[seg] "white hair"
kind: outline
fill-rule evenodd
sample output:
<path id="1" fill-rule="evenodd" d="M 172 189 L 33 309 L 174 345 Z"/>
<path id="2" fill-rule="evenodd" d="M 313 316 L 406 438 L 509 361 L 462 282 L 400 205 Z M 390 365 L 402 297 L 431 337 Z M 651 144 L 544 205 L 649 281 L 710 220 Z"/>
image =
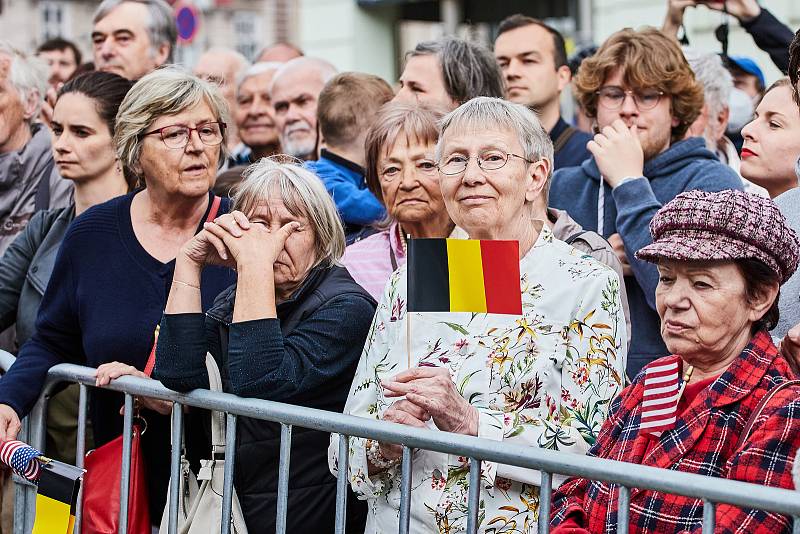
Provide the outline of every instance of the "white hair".
<path id="1" fill-rule="evenodd" d="M 236 81 L 237 92 L 242 83 L 249 78 L 274 70 L 276 71 L 284 64 L 280 62 L 259 62 L 248 66 L 245 70 L 241 71 Z"/>
<path id="2" fill-rule="evenodd" d="M 276 73 L 272 81 L 272 85 L 285 73 L 300 69 L 309 68 L 317 71 L 319 75 L 323 85 L 336 75 L 338 72 L 335 66 L 329 62 L 320 58 L 305 56 L 301 56 L 282 64 Z"/>
<path id="3" fill-rule="evenodd" d="M 232 83 L 236 83 L 239 78 L 246 69 L 250 67 L 250 63 L 244 55 L 237 51 L 231 48 L 219 46 L 214 46 L 204 51 L 203 53 L 195 64 L 195 69 L 204 55 L 224 55 L 228 56 L 228 60 L 236 64 L 234 79 L 229 81 Z"/>
<path id="4" fill-rule="evenodd" d="M 154 56 L 162 44 L 169 44 L 169 52 L 166 62 L 171 64 L 177 40 L 177 27 L 172 8 L 163 0 L 103 0 L 96 9 L 93 16 L 93 23 L 95 24 L 105 17 L 118 6 L 125 2 L 139 3 L 147 7 L 149 18 L 146 27 L 151 46 L 151 52 Z"/>
<path id="5" fill-rule="evenodd" d="M 9 73 L 9 83 L 17 92 L 21 101 L 25 103 L 34 94 L 36 105 L 32 116 L 27 122 L 33 122 L 37 120 L 47 91 L 49 71 L 45 62 L 37 57 L 27 55 L 14 47 L 6 41 L 0 39 L 0 55 L 8 56 L 11 61 Z"/>
<path id="6" fill-rule="evenodd" d="M 249 217 L 256 208 L 271 198 L 278 198 L 295 217 L 305 216 L 311 224 L 315 237 L 316 262 L 324 266 L 337 265 L 344 253 L 346 244 L 344 232 L 340 217 L 331 197 L 321 179 L 302 166 L 302 162 L 286 156 L 276 156 L 261 159 L 247 168 L 243 174 L 243 180 L 237 186 L 233 195 L 232 210 L 239 210 Z"/>
<path id="7" fill-rule="evenodd" d="M 527 160 L 534 161 L 546 158 L 550 163 L 551 171 L 554 152 L 553 143 L 535 113 L 525 106 L 496 97 L 477 97 L 468 101 L 446 115 L 440 122 L 441 132 L 436 146 L 435 157 L 437 161 L 441 161 L 445 138 L 448 129 L 464 131 L 481 131 L 490 130 L 511 131 L 516 135 L 523 150 L 523 155 Z M 542 191 L 546 202 L 550 185 L 552 171 Z"/>
<path id="8" fill-rule="evenodd" d="M 715 53 L 703 53 L 690 49 L 685 49 L 684 54 L 697 79 L 703 86 L 705 102 L 708 106 L 710 116 L 717 117 L 725 108 L 729 107 L 730 94 L 734 86 L 732 76 L 723 64 L 721 57 Z"/>

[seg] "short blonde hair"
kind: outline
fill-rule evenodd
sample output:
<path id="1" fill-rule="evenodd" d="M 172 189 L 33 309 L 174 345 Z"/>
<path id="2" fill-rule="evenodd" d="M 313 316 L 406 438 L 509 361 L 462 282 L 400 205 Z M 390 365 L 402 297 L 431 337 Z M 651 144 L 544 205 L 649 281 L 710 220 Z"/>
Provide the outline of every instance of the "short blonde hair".
<path id="1" fill-rule="evenodd" d="M 139 179 L 143 179 L 139 165 L 143 135 L 160 116 L 180 113 L 203 102 L 207 104 L 218 121 L 229 124 L 227 102 L 214 85 L 204 81 L 177 67 L 170 66 L 156 70 L 144 76 L 131 88 L 119 108 L 115 121 L 116 127 L 114 139 L 118 155 L 122 164 L 136 174 Z M 223 139 L 220 145 L 220 166 L 228 155 L 227 145 L 228 139 L 227 129 L 222 128 Z"/>
<path id="2" fill-rule="evenodd" d="M 284 155 L 261 159 L 247 168 L 243 174 L 243 180 L 235 189 L 232 208 L 250 216 L 256 208 L 270 198 L 279 198 L 290 213 L 297 217 L 306 217 L 312 225 L 315 237 L 316 263 L 326 267 L 337 264 L 344 253 L 346 244 L 344 230 L 337 210 L 322 181 L 314 174 L 302 167 L 301 163 L 290 156 Z"/>

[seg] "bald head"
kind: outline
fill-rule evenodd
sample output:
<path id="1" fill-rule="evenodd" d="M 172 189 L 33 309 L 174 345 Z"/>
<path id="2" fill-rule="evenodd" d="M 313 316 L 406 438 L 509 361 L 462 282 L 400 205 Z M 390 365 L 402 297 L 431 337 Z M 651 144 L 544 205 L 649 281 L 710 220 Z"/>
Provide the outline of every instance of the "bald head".
<path id="1" fill-rule="evenodd" d="M 270 90 L 270 94 L 276 117 L 276 125 L 278 129 L 283 150 L 287 153 L 302 159 L 315 159 L 317 144 L 317 103 L 319 95 L 325 85 L 337 72 L 333 65 L 322 59 L 310 57 L 300 57 L 287 62 L 274 75 Z"/>
<path id="2" fill-rule="evenodd" d="M 280 42 L 266 47 L 260 51 L 257 58 L 257 62 L 279 62 L 283 63 L 304 55 L 302 51 L 297 47 L 289 43 Z"/>
<path id="3" fill-rule="evenodd" d="M 219 86 L 233 113 L 235 106 L 235 92 L 237 80 L 249 65 L 247 59 L 240 53 L 232 49 L 221 47 L 216 47 L 210 49 L 201 55 L 192 71 L 196 76 Z"/>

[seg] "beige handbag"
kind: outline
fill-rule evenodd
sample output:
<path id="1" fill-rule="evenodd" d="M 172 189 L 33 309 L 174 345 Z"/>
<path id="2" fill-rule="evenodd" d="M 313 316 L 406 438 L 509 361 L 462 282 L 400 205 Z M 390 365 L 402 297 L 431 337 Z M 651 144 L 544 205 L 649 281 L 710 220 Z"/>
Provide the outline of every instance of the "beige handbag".
<path id="1" fill-rule="evenodd" d="M 201 460 L 201 468 L 196 478 L 183 454 L 181 458 L 181 479 L 179 483 L 180 497 L 178 501 L 178 534 L 210 534 L 219 532 L 222 514 L 222 499 L 225 459 L 225 413 L 211 411 L 212 446 L 212 460 Z M 235 488 L 232 497 L 231 534 L 247 534 L 247 529 Z M 209 387 L 211 391 L 222 392 L 222 387 L 220 373 L 215 360 L 211 354 L 207 354 L 206 363 L 209 379 Z M 162 517 L 159 534 L 168 534 L 169 508 L 168 503 Z"/>

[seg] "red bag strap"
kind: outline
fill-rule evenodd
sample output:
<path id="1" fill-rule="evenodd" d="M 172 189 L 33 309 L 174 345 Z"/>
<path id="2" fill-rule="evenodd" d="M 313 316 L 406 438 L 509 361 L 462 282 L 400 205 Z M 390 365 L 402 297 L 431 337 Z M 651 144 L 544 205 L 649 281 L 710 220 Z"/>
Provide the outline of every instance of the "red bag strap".
<path id="1" fill-rule="evenodd" d="M 160 325 L 156 325 L 153 345 L 148 358 L 145 368 L 143 372 L 149 377 L 150 377 L 154 368 L 158 337 L 160 329 Z M 205 222 L 212 222 L 216 219 L 221 203 L 222 198 L 220 196 L 214 195 Z"/>
<path id="2" fill-rule="evenodd" d="M 211 207 L 206 218 L 206 222 L 212 222 L 216 219 L 219 209 L 222 200 L 220 196 L 214 195 L 212 202 Z"/>

